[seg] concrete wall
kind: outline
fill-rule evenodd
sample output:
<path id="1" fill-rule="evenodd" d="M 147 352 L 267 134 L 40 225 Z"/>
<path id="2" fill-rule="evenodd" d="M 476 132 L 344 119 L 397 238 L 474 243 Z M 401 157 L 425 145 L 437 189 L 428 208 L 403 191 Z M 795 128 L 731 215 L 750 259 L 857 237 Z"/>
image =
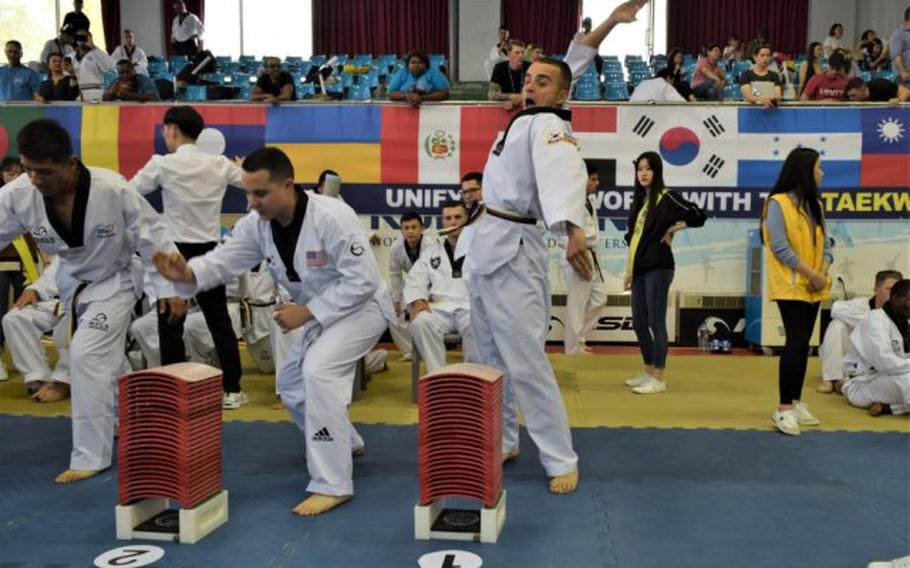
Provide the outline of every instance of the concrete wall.
<path id="1" fill-rule="evenodd" d="M 121 29 L 131 29 L 137 36 L 137 44 L 144 49 L 147 55 L 163 55 L 165 50 L 164 41 L 163 0 L 120 0 L 121 12 Z M 122 41 L 119 37 L 114 40 L 109 40 L 112 49 Z"/>
<path id="2" fill-rule="evenodd" d="M 458 13 L 458 39 L 459 43 L 458 66 L 459 73 L 458 80 L 463 81 L 488 81 L 483 68 L 483 64 L 497 40 L 497 31 L 500 24 L 501 0 L 459 0 Z"/>

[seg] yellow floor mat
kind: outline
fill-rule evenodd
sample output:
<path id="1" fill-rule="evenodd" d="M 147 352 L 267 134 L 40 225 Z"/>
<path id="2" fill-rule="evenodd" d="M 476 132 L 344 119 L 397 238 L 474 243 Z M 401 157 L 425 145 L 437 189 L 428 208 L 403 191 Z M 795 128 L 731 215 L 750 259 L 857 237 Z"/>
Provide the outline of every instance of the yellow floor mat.
<path id="1" fill-rule="evenodd" d="M 756 356 L 713 356 L 695 355 L 671 356 L 667 368 L 668 391 L 657 395 L 635 395 L 622 382 L 639 371 L 640 357 L 632 355 L 596 355 L 571 357 L 559 354 L 550 355 L 573 427 L 629 427 L 737 429 L 771 429 L 770 417 L 777 404 L 777 358 Z M 416 406 L 410 403 L 410 363 L 397 362 L 397 352 L 390 351 L 388 370 L 374 375 L 362 399 L 351 406 L 352 421 L 363 423 L 412 424 L 417 420 Z M 804 389 L 804 399 L 822 422 L 821 431 L 893 431 L 910 432 L 910 420 L 905 416 L 868 417 L 864 410 L 851 407 L 841 395 L 821 395 L 814 390 L 818 379 L 810 378 Z M 246 373 L 242 383 L 253 401 L 246 407 L 225 413 L 225 420 L 254 421 L 287 421 L 287 411 L 270 408 L 275 399 L 273 376 L 252 373 L 253 367 L 247 355 L 243 354 Z M 69 414 L 69 403 L 40 404 L 29 402 L 19 376 L 11 372 L 11 380 L 0 384 L 0 413 L 42 416 L 64 416 Z M 819 359 L 811 358 L 808 377 L 819 377 Z"/>

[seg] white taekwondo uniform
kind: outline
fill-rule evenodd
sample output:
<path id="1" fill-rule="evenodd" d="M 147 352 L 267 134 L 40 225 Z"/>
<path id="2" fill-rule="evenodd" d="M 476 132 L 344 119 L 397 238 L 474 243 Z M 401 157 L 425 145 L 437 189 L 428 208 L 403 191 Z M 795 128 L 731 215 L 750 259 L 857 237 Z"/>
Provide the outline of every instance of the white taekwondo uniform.
<path id="1" fill-rule="evenodd" d="M 273 317 L 279 294 L 279 289 L 269 272 L 267 264 L 262 262 L 240 278 L 241 308 L 241 332 L 245 340 L 248 352 L 255 362 L 260 372 L 270 374 L 275 372 L 276 364 L 273 354 L 272 341 L 272 327 L 275 323 Z"/>
<path id="2" fill-rule="evenodd" d="M 407 249 L 404 237 L 400 235 L 392 245 L 389 256 L 389 289 L 393 303 L 402 303 L 401 313 L 389 327 L 392 338 L 402 356 L 411 356 L 411 336 L 409 330 L 409 323 L 406 319 L 406 311 L 404 307 L 403 295 L 406 277 L 413 265 L 427 247 L 432 246 L 431 239 L 425 235 L 421 238 L 418 248 L 417 254 L 412 256 Z"/>
<path id="3" fill-rule="evenodd" d="M 853 330 L 874 307 L 875 299 L 866 297 L 849 300 L 840 300 L 833 303 L 831 313 L 831 320 L 826 330 L 822 343 L 819 347 L 818 351 L 822 367 L 822 379 L 828 381 L 844 380 L 844 357 L 850 345 L 850 336 Z"/>
<path id="4" fill-rule="evenodd" d="M 265 259 L 274 280 L 289 292 L 295 303 L 307 306 L 315 318 L 304 325 L 278 373 L 278 385 L 281 398 L 306 438 L 307 467 L 311 478 L 307 491 L 329 495 L 349 495 L 353 493 L 351 452 L 364 444 L 348 418 L 347 407 L 350 402 L 357 361 L 369 351 L 394 317 L 394 311 L 364 230 L 352 209 L 337 199 L 299 192 L 294 220 L 286 227 L 261 219 L 258 213 L 252 212 L 238 222 L 225 243 L 203 256 L 190 259 L 189 264 L 196 276 L 196 286 L 178 285 L 178 289 L 189 288 L 204 290 L 228 281 Z"/>
<path id="5" fill-rule="evenodd" d="M 435 241 L 432 246 L 423 247 L 420 257 L 407 274 L 403 296 L 405 305 L 411 306 L 417 300 L 429 301 L 431 311 L 423 311 L 409 324 L 414 343 L 425 360 L 428 373 L 432 372 L 446 365 L 444 335 L 454 333 L 461 335 L 465 362 L 473 360 L 473 349 L 470 325 L 470 303 L 467 285 L 468 276 L 462 265 L 464 259 L 454 260 L 455 247 L 450 245 L 444 238 L 434 239 L 424 236 L 424 241 Z"/>
<path id="6" fill-rule="evenodd" d="M 590 281 L 580 278 L 563 254 L 562 265 L 567 294 L 566 305 L 566 318 L 564 330 L 564 349 L 567 354 L 576 354 L 580 352 L 585 343 L 586 336 L 596 324 L 606 303 L 607 294 L 603 271 L 596 249 L 599 243 L 599 232 L 598 221 L 590 195 L 585 198 L 585 209 L 584 230 L 591 260 L 594 267 L 593 277 Z M 566 248 L 567 238 L 562 238 L 561 247 Z"/>
<path id="7" fill-rule="evenodd" d="M 584 227 L 586 168 L 572 133 L 570 113 L 566 109 L 530 108 L 519 113 L 513 118 L 506 132 L 493 146 L 484 170 L 484 202 L 488 212 L 463 230 L 459 240 L 459 253 L 466 253 L 472 316 L 473 339 L 478 362 L 503 370 L 505 378 L 503 452 L 517 450 L 519 441 L 516 401 L 523 414 L 529 434 L 539 449 L 541 462 L 550 478 L 577 470 L 577 455 L 573 449 L 567 415 L 545 348 L 550 316 L 550 288 L 548 280 L 548 256 L 544 237 L 548 227 L 557 237 L 565 234 L 565 221 Z M 573 82 L 593 60 L 597 50 L 573 41 L 564 59 L 573 72 Z M 546 225 L 506 220 L 503 216 L 542 219 Z"/>
<path id="8" fill-rule="evenodd" d="M 74 62 L 76 77 L 79 84 L 82 100 L 86 102 L 101 100 L 104 91 L 103 86 L 105 74 L 116 72 L 115 61 L 102 49 L 96 47 L 82 56 L 81 60 L 77 57 Z"/>
<path id="9" fill-rule="evenodd" d="M 67 321 L 63 317 L 56 286 L 56 272 L 57 262 L 52 261 L 37 281 L 25 288 L 38 294 L 39 300 L 37 304 L 19 309 L 11 309 L 4 316 L 2 322 L 4 332 L 13 362 L 23 377 L 25 383 L 51 381 L 69 384 L 69 351 L 66 338 L 68 332 Z M 57 365 L 51 370 L 46 350 L 42 344 L 43 335 L 52 331 L 58 356 Z"/>
<path id="10" fill-rule="evenodd" d="M 75 329 L 70 342 L 70 363 L 73 445 L 69 468 L 83 470 L 101 470 L 111 465 L 114 428 L 115 380 L 125 364 L 125 339 L 138 289 L 133 276 L 132 259 L 136 250 L 140 252 L 160 297 L 174 297 L 173 285 L 160 277 L 149 260 L 155 251 L 176 250 L 160 217 L 144 199 L 128 188 L 126 180 L 116 172 L 99 168 L 87 168 L 80 163 L 78 184 L 70 231 L 46 206 L 42 195 L 25 175 L 0 189 L 0 248 L 7 246 L 17 236 L 30 231 L 40 249 L 48 255 L 57 255 L 57 289 Z"/>
<path id="11" fill-rule="evenodd" d="M 842 391 L 852 405 L 865 408 L 876 402 L 889 404 L 894 414 L 910 414 L 910 353 L 905 347 L 904 340 L 897 326 L 883 309 L 874 309 L 856 327 L 850 335 L 850 349 L 844 361 L 845 369 L 852 377 L 843 384 Z"/>

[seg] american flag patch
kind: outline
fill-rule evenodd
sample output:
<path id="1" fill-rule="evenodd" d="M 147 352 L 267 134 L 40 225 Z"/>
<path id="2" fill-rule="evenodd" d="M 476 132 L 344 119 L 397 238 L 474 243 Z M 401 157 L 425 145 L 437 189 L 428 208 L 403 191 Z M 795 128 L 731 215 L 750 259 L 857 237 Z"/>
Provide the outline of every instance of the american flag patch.
<path id="1" fill-rule="evenodd" d="M 324 250 L 320 250 L 316 251 L 306 251 L 306 267 L 318 267 L 326 265 L 327 261 L 327 256 Z"/>

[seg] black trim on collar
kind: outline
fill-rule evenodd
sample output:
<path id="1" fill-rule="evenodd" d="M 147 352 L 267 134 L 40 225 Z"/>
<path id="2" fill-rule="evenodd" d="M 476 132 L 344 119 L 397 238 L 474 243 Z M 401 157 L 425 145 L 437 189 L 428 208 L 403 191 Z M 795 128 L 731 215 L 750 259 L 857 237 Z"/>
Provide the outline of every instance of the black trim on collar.
<path id="1" fill-rule="evenodd" d="M 869 299 L 868 303 L 870 310 L 872 310 L 876 309 L 876 304 L 875 300 L 876 300 L 875 296 L 874 296 Z"/>
<path id="2" fill-rule="evenodd" d="M 84 246 L 84 230 L 91 185 L 91 173 L 82 162 L 77 162 L 79 170 L 79 177 L 73 207 L 71 219 L 71 229 L 67 228 L 66 224 L 56 214 L 50 197 L 44 197 L 45 212 L 52 227 L 63 240 L 69 248 L 76 248 Z"/>
<path id="3" fill-rule="evenodd" d="M 282 227 L 278 221 L 274 219 L 270 220 L 270 225 L 273 242 L 285 267 L 287 277 L 290 282 L 301 282 L 300 278 L 294 266 L 294 258 L 301 229 L 306 212 L 309 198 L 305 192 L 298 188 L 296 191 L 297 199 L 294 216 L 290 224 L 286 227 Z"/>
<path id="4" fill-rule="evenodd" d="M 564 121 L 571 122 L 571 111 L 567 109 L 562 109 L 550 107 L 534 107 L 525 109 L 515 115 L 511 120 L 501 139 L 497 142 L 492 154 L 499 156 L 502 151 L 509 132 L 515 121 L 525 116 L 530 116 L 547 113 L 556 115 Z"/>
<path id="5" fill-rule="evenodd" d="M 465 258 L 464 256 L 456 260 L 455 257 L 455 248 L 451 245 L 447 239 L 444 242 L 444 248 L 447 254 L 452 270 L 452 278 L 459 279 L 457 278 L 462 278 L 463 263 Z"/>
<path id="6" fill-rule="evenodd" d="M 421 235 L 420 239 L 417 244 L 412 254 L 412 252 L 405 239 L 403 243 L 406 254 L 410 261 L 412 265 L 417 262 L 419 258 L 421 250 L 422 245 L 422 241 L 423 235 Z"/>

